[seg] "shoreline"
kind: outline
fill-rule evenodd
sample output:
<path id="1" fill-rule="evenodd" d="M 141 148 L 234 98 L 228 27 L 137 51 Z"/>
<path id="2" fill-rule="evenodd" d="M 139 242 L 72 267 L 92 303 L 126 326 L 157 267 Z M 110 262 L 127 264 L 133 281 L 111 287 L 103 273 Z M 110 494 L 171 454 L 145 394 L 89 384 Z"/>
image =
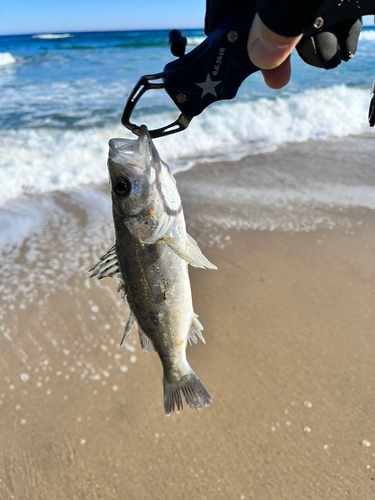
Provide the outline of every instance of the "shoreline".
<path id="1" fill-rule="evenodd" d="M 193 223 L 199 232 L 195 219 L 202 219 L 204 224 L 219 224 L 224 219 L 225 228 L 272 230 L 298 230 L 308 231 L 323 227 L 333 227 L 336 223 L 343 225 L 344 221 L 332 221 L 327 212 L 337 215 L 337 208 L 344 214 L 348 209 L 361 207 L 375 209 L 375 177 L 372 171 L 372 156 L 375 144 L 373 135 L 367 134 L 286 143 L 281 145 L 275 150 L 242 157 L 236 160 L 211 159 L 204 162 L 191 159 L 193 166 L 175 173 L 184 207 L 191 206 L 203 211 L 211 205 L 215 206 L 215 218 L 208 219 L 204 214 L 193 217 Z M 71 205 L 83 211 L 82 217 L 87 218 L 93 210 L 98 217 L 111 217 L 111 210 L 108 184 L 104 182 L 90 186 L 81 185 L 62 190 L 26 194 L 7 201 L 0 209 L 0 225 L 3 241 L 0 240 L 0 252 L 5 253 L 23 245 L 22 239 L 26 239 L 41 231 L 48 222 L 48 217 L 53 211 L 58 218 L 62 215 L 59 210 L 62 203 L 63 209 Z M 283 221 L 275 213 L 281 210 L 285 216 Z M 225 205 L 219 202 L 220 197 L 230 209 L 225 211 Z M 297 213 L 293 219 L 293 210 Z M 210 188 L 217 191 L 211 193 Z"/>
<path id="2" fill-rule="evenodd" d="M 189 231 L 197 240 L 208 259 L 218 266 L 218 271 L 189 269 L 195 310 L 202 322 L 207 343 L 186 348 L 189 362 L 212 396 L 214 405 L 199 412 L 186 408 L 168 418 L 163 413 L 161 364 L 157 358 L 142 351 L 134 328 L 123 350 L 118 347 L 129 311 L 116 292 L 117 280 L 87 280 L 89 267 L 113 244 L 109 198 L 99 189 L 93 203 L 78 198 L 85 190 L 50 195 L 59 209 L 36 236 L 26 241 L 18 254 L 2 264 L 3 301 L 0 342 L 0 432 L 4 439 L 0 454 L 0 497 L 18 499 L 143 499 L 168 498 L 299 500 L 303 498 L 324 500 L 372 498 L 374 491 L 374 378 L 375 213 L 372 208 L 332 206 L 289 199 L 265 207 L 261 197 L 255 200 L 237 187 L 253 186 L 288 190 L 294 178 L 297 185 L 306 179 L 317 160 L 297 145 L 262 156 L 248 157 L 241 162 L 209 164 L 176 175 Z M 326 174 L 320 148 L 321 175 L 337 175 L 350 189 L 371 166 L 371 151 L 362 150 L 359 167 L 348 178 L 348 168 L 358 153 L 348 154 L 349 143 L 342 162 L 342 151 L 326 151 L 331 170 Z M 307 158 L 299 171 L 295 170 L 301 158 Z M 319 185 L 319 172 L 315 172 L 314 184 Z"/>

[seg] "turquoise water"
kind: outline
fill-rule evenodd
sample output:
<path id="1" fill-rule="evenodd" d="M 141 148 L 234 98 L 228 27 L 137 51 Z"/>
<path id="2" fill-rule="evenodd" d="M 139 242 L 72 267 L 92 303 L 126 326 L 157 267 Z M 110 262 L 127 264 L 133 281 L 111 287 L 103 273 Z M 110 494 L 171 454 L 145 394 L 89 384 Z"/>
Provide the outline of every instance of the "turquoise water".
<path id="1" fill-rule="evenodd" d="M 33 129 L 43 127 L 49 128 L 82 129 L 89 127 L 103 127 L 118 122 L 128 94 L 140 76 L 161 71 L 165 64 L 172 60 L 168 44 L 168 31 L 140 31 L 132 32 L 73 33 L 63 38 L 41 39 L 31 35 L 0 37 L 0 52 L 12 54 L 16 63 L 0 66 L 0 87 L 1 103 L 0 130 L 17 130 L 25 128 Z M 343 64 L 335 71 L 318 70 L 303 63 L 296 55 L 293 59 L 293 80 L 286 89 L 276 93 L 265 86 L 259 73 L 252 76 L 244 83 L 235 102 L 282 96 L 286 97 L 313 88 L 326 88 L 342 84 L 349 88 L 369 89 L 374 76 L 375 58 L 375 29 L 365 26 L 356 57 L 348 64 Z M 174 105 L 163 92 L 156 92 L 141 101 L 137 110 L 138 116 L 166 112 L 174 109 Z M 188 51 L 205 38 L 202 30 L 189 30 L 185 33 L 189 40 Z"/>

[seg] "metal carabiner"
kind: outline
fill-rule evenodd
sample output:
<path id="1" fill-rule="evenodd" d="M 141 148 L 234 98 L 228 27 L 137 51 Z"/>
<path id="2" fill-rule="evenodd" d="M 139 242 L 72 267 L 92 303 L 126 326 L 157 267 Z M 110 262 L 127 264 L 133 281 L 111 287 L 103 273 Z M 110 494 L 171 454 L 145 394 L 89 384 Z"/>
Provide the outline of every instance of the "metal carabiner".
<path id="1" fill-rule="evenodd" d="M 154 89 L 165 89 L 164 81 L 157 83 L 151 81 L 156 80 L 165 79 L 165 73 L 163 72 L 153 75 L 147 75 L 142 77 L 137 83 L 129 97 L 123 112 L 121 123 L 136 135 L 140 136 L 140 127 L 135 124 L 130 122 L 131 115 L 138 101 L 147 90 Z M 150 130 L 149 133 L 151 138 L 155 138 L 168 135 L 177 132 L 181 131 L 187 128 L 192 118 L 186 116 L 181 113 L 178 119 L 172 123 L 158 129 Z"/>
<path id="2" fill-rule="evenodd" d="M 248 34 L 255 12 L 247 9 L 245 12 L 239 13 L 224 20 L 218 26 L 203 42 L 185 56 L 184 50 L 179 51 L 180 57 L 165 66 L 163 72 L 152 75 L 143 76 L 136 85 L 128 99 L 121 120 L 122 124 L 137 135 L 140 127 L 130 121 L 132 112 L 141 97 L 147 90 L 156 89 L 164 89 L 170 97 L 180 112 L 179 117 L 172 123 L 161 128 L 149 131 L 151 138 L 161 137 L 181 131 L 187 128 L 193 118 L 198 115 L 208 106 L 215 101 L 234 98 L 242 82 L 251 74 L 259 70 L 250 61 L 247 54 L 247 42 Z"/>

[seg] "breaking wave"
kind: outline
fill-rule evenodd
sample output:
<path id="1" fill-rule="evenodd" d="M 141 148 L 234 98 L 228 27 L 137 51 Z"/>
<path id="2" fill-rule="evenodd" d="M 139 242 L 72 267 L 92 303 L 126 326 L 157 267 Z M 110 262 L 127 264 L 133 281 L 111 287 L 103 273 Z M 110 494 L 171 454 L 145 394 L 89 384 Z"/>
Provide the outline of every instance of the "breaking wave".
<path id="1" fill-rule="evenodd" d="M 360 33 L 360 40 L 373 41 L 375 41 L 375 30 L 365 30 Z"/>
<path id="2" fill-rule="evenodd" d="M 351 89 L 343 85 L 322 89 L 308 90 L 299 94 L 274 99 L 264 98 L 251 101 L 228 103 L 209 108 L 201 115 L 195 118 L 188 129 L 178 135 L 178 140 L 173 136 L 169 136 L 160 141 L 159 151 L 167 160 L 182 165 L 181 160 L 194 158 L 198 160 L 214 158 L 238 159 L 246 155 L 273 150 L 282 144 L 293 141 L 299 142 L 314 139 L 322 139 L 334 136 L 338 137 L 353 134 L 360 134 L 368 131 L 367 113 L 368 109 L 368 92 L 357 89 Z M 169 123 L 164 115 L 158 126 Z M 144 117 L 143 123 L 151 123 L 151 117 Z"/>
<path id="3" fill-rule="evenodd" d="M 74 36 L 68 33 L 64 33 L 66 34 L 40 34 L 32 35 L 32 38 L 45 39 L 57 39 L 73 37 Z"/>
<path id="4" fill-rule="evenodd" d="M 12 54 L 8 52 L 4 52 L 6 53 L 0 53 L 0 67 L 8 65 L 13 64 L 17 61 L 16 60 Z"/>
<path id="5" fill-rule="evenodd" d="M 205 40 L 206 37 L 204 36 L 195 36 L 193 37 L 187 37 L 187 45 L 191 45 L 196 46 L 198 45 Z"/>
<path id="6" fill-rule="evenodd" d="M 338 86 L 325 89 L 308 90 L 302 93 L 275 99 L 262 98 L 254 101 L 225 103 L 209 108 L 200 116 L 196 117 L 186 131 L 155 141 L 162 158 L 169 163 L 174 172 L 185 169 L 200 161 L 210 161 L 222 159 L 239 159 L 244 156 L 272 150 L 287 142 L 345 136 L 367 132 L 368 91 Z M 0 156 L 2 160 L 0 170 L 0 199 L 3 203 L 25 193 L 39 193 L 104 182 L 108 179 L 106 165 L 108 142 L 111 137 L 132 136 L 118 123 L 100 127 L 94 127 L 77 130 L 48 129 L 43 127 L 35 129 L 7 130 L 0 132 Z M 157 116 L 156 126 L 165 125 L 176 119 L 169 111 Z M 140 116 L 140 123 L 152 123 L 155 115 L 144 115 Z"/>

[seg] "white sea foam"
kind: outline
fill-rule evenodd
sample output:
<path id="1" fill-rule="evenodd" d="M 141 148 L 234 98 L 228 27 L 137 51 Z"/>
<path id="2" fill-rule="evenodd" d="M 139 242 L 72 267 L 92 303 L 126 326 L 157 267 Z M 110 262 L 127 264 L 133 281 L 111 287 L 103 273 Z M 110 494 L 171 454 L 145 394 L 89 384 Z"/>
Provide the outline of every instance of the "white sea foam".
<path id="1" fill-rule="evenodd" d="M 74 36 L 68 33 L 64 33 L 66 34 L 40 34 L 32 35 L 32 38 L 45 39 L 55 39 L 68 38 Z"/>
<path id="2" fill-rule="evenodd" d="M 188 129 L 176 140 L 174 136 L 169 136 L 158 142 L 157 146 L 162 157 L 174 162 L 189 158 L 206 159 L 210 157 L 240 158 L 248 154 L 254 154 L 275 149 L 278 145 L 292 141 L 301 141 L 353 134 L 358 134 L 368 131 L 367 115 L 368 111 L 368 92 L 343 86 L 337 86 L 326 89 L 316 89 L 273 100 L 264 98 L 253 101 L 244 102 L 224 103 L 219 106 L 209 108 L 201 115 L 195 118 Z M 169 123 L 164 115 L 158 125 Z M 143 123 L 149 123 L 146 116 Z"/>
<path id="3" fill-rule="evenodd" d="M 71 187 L 96 183 L 105 181 L 107 177 L 106 167 L 107 147 L 108 139 L 119 129 L 91 129 L 80 131 L 75 130 L 63 131 L 51 129 L 41 129 L 24 130 L 16 131 L 7 131 L 0 133 L 0 156 L 2 164 L 0 168 L 0 199 L 4 202 L 25 193 L 36 193 L 67 189 Z"/>
<path id="4" fill-rule="evenodd" d="M 16 60 L 12 54 L 8 52 L 3 52 L 5 53 L 0 53 L 0 67 L 2 66 L 6 66 L 12 64 L 13 64 L 17 61 Z"/>
<path id="5" fill-rule="evenodd" d="M 375 41 L 375 30 L 365 30 L 367 31 L 362 31 L 360 34 L 360 40 L 373 41 Z"/>
<path id="6" fill-rule="evenodd" d="M 340 184 L 323 183 L 307 181 L 305 186 L 301 186 L 297 189 L 293 189 L 280 185 L 273 187 L 267 188 L 260 186 L 253 188 L 249 186 L 239 187 L 229 187 L 225 185 L 223 197 L 228 197 L 233 205 L 237 204 L 242 207 L 251 200 L 253 211 L 255 206 L 260 207 L 279 207 L 280 210 L 291 205 L 300 206 L 320 206 L 331 207 L 335 206 L 348 207 L 359 207 L 375 209 L 375 189 L 366 185 L 352 186 Z M 196 190 L 201 190 L 201 195 L 208 201 L 212 198 L 217 200 L 218 192 L 209 192 L 204 186 L 200 187 L 195 186 Z M 285 175 L 285 183 L 289 182 L 288 175 Z"/>
<path id="7" fill-rule="evenodd" d="M 114 236 L 111 221 L 111 209 L 110 198 L 99 190 L 85 187 L 73 190 L 64 198 L 52 194 L 34 198 L 24 197 L 8 202 L 5 208 L 0 209 L 0 259 L 1 275 L 0 290 L 2 299 L 0 303 L 0 317 L 9 308 L 17 307 L 24 309 L 26 305 L 43 297 L 45 292 L 49 293 L 66 282 L 68 278 L 76 273 L 78 269 L 82 271 L 91 267 L 97 256 L 102 254 Z M 80 208 L 75 213 L 67 210 L 64 200 L 70 200 L 73 205 Z M 22 264 L 17 262 L 21 251 L 24 256 Z M 84 213 L 85 225 L 80 218 Z M 59 249 L 50 253 L 51 248 Z M 44 360 L 43 365 L 48 364 L 48 360 Z M 7 219 L 8 225 L 2 224 Z M 68 355 L 66 348 L 63 353 Z"/>
<path id="8" fill-rule="evenodd" d="M 57 212 L 58 208 L 47 199 L 43 198 L 40 201 L 23 199 L 14 200 L 5 204 L 4 208 L 1 212 L 0 219 L 0 250 L 4 248 L 8 248 L 19 243 L 31 233 L 37 235 L 41 232 L 47 216 L 52 212 Z"/>
<path id="9" fill-rule="evenodd" d="M 173 171 L 186 168 L 197 161 L 219 159 L 239 159 L 245 155 L 274 150 L 280 145 L 289 141 L 302 141 L 367 132 L 368 91 L 337 86 L 331 88 L 306 91 L 300 94 L 273 100 L 264 98 L 253 101 L 228 103 L 209 108 L 200 116 L 195 118 L 186 132 L 156 140 L 156 145 L 163 159 L 170 163 Z M 108 140 L 113 137 L 132 136 L 121 125 L 79 130 L 39 129 L 8 130 L 0 132 L 0 196 L 1 204 L 24 193 L 38 193 L 107 181 L 106 161 Z M 156 126 L 165 125 L 175 118 L 169 113 L 158 114 Z M 152 123 L 155 116 L 139 116 L 139 123 Z"/>

